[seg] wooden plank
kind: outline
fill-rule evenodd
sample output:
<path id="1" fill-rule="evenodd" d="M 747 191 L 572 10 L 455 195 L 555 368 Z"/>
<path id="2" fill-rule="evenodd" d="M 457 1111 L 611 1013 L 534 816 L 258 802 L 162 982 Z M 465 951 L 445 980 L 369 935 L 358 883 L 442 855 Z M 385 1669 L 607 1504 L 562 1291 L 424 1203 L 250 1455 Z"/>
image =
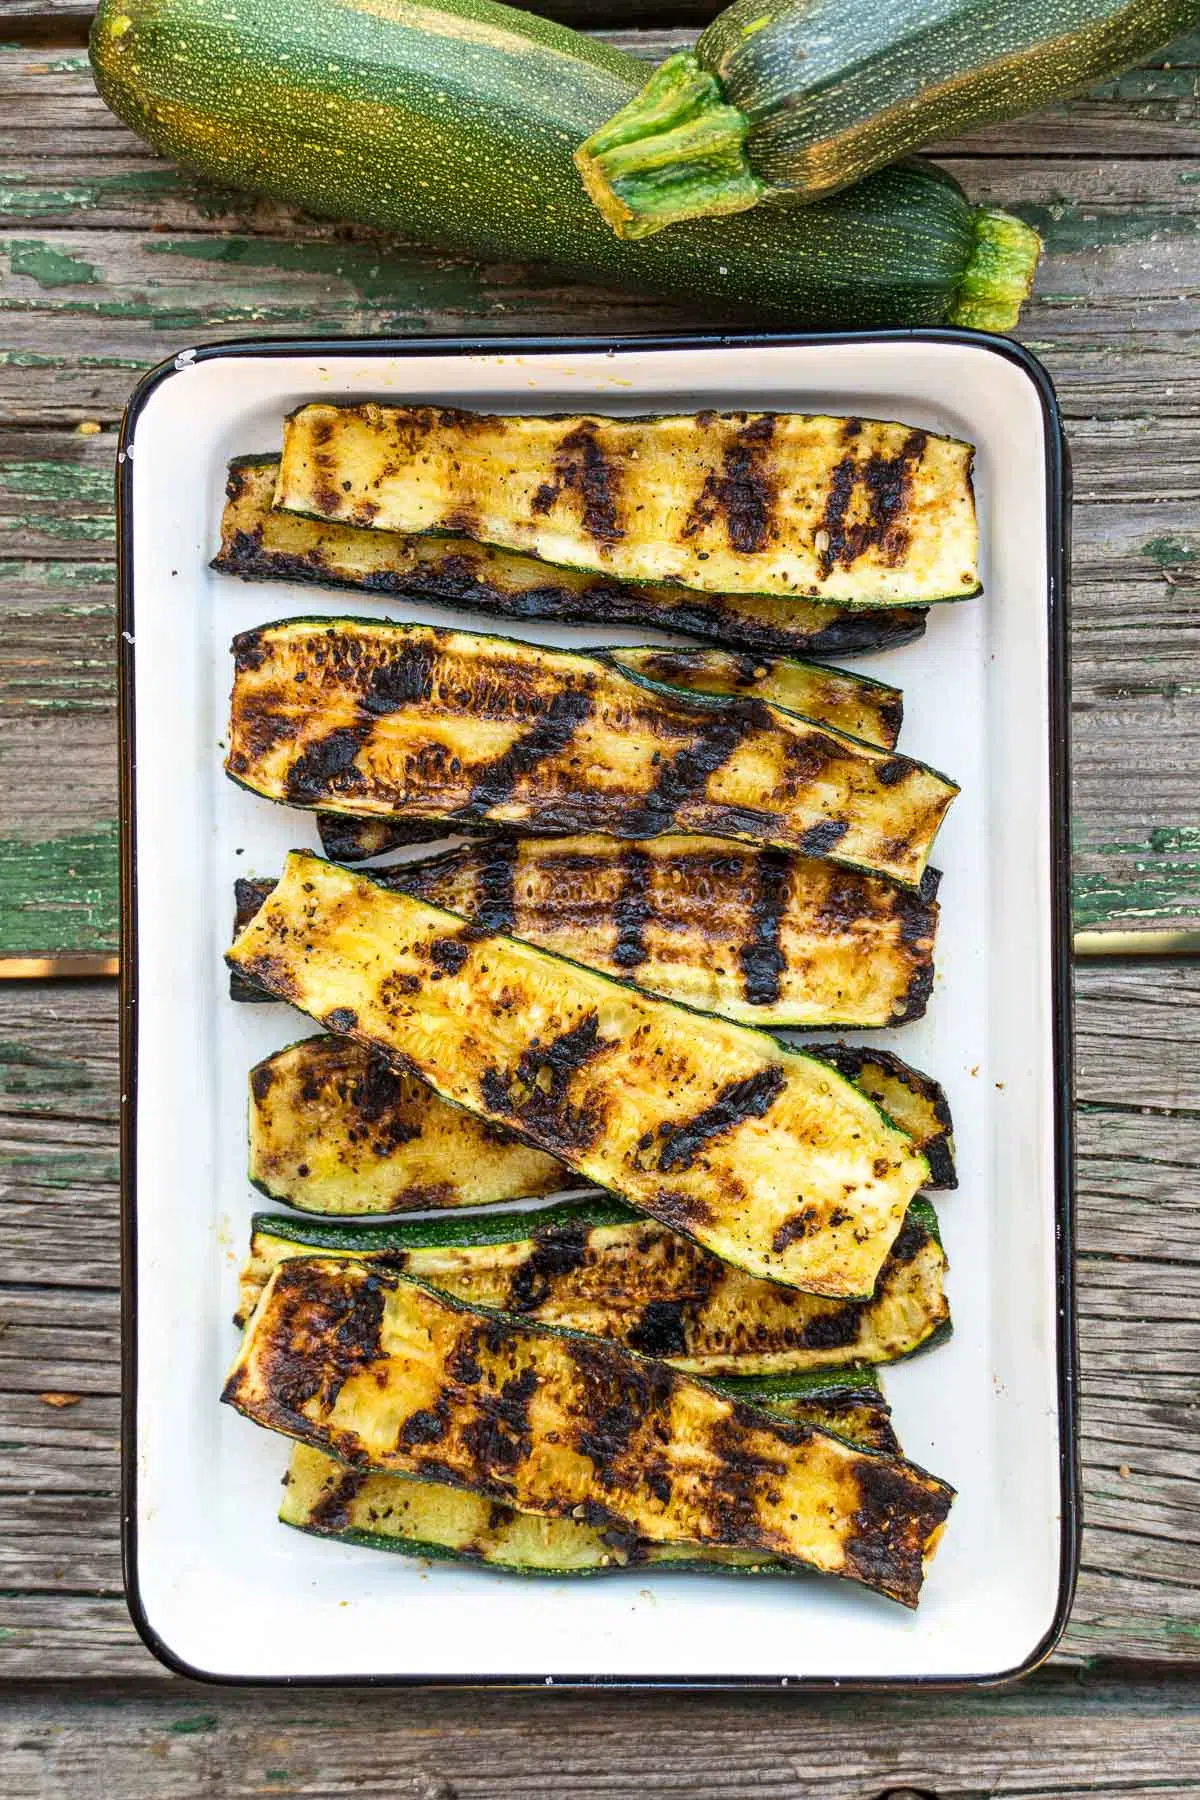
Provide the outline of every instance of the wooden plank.
<path id="1" fill-rule="evenodd" d="M 178 1684 L 158 1693 L 126 1689 L 85 1696 L 55 1688 L 17 1693 L 0 1716 L 0 1772 L 8 1800 L 192 1800 L 216 1794 L 227 1800 L 270 1794 L 317 1797 L 390 1793 L 426 1800 L 561 1800 L 621 1800 L 634 1795 L 680 1800 L 696 1795 L 731 1800 L 758 1793 L 770 1800 L 860 1800 L 885 1791 L 901 1800 L 982 1800 L 985 1795 L 1051 1800 L 1090 1793 L 1120 1800 L 1152 1791 L 1157 1800 L 1193 1800 L 1200 1787 L 1200 1695 L 1192 1682 L 1043 1676 L 1007 1693 L 801 1700 L 791 1696 L 438 1694 L 302 1693 L 238 1693 Z"/>
<path id="2" fill-rule="evenodd" d="M 1126 1657 L 1190 1665 L 1200 1658 L 1200 1586 L 1194 1579 L 1200 1528 L 1195 1371 L 1200 1353 L 1200 1257 L 1195 1172 L 1200 1156 L 1200 966 L 1085 967 L 1079 974 L 1080 1313 L 1086 1530 L 1080 1592 L 1063 1653 L 1070 1659 Z M 123 1618 L 117 1541 L 118 1368 L 115 991 L 106 985 L 0 988 L 0 1226 L 9 1252 L 0 1299 L 0 1439 L 9 1451 L 0 1472 L 0 1590 L 21 1600 L 0 1602 L 0 1678 L 56 1672 L 76 1677 L 153 1673 Z M 72 1548 L 72 1497 L 89 1526 Z M 57 1407 L 40 1395 L 80 1395 L 79 1404 Z M 76 1613 L 75 1593 L 87 1596 L 87 1619 Z"/>

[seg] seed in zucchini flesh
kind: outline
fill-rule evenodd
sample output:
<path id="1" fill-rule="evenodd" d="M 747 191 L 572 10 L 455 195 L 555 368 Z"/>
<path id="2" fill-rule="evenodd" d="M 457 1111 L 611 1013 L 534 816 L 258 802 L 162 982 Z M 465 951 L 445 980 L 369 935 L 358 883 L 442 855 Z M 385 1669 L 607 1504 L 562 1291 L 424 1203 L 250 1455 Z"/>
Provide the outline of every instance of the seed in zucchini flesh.
<path id="1" fill-rule="evenodd" d="M 783 1422 L 654 1361 L 601 1342 L 474 1311 L 404 1277 L 357 1263 L 297 1257 L 275 1270 L 245 1334 L 222 1397 L 248 1417 L 360 1468 L 442 1480 L 529 1512 L 596 1519 L 635 1539 L 750 1549 L 857 1581 L 911 1607 L 917 1604 L 926 1562 L 936 1548 L 955 1494 L 948 1485 L 900 1458 L 863 1451 L 809 1424 Z"/>
<path id="2" fill-rule="evenodd" d="M 928 1177 L 928 1165 L 907 1137 L 832 1068 L 761 1033 L 660 1001 L 501 933 L 493 933 L 305 853 L 292 852 L 278 885 L 227 955 L 231 965 L 338 1033 L 366 1043 L 468 1110 L 515 1130 L 528 1142 L 754 1274 L 824 1294 L 869 1295 L 910 1201 Z"/>

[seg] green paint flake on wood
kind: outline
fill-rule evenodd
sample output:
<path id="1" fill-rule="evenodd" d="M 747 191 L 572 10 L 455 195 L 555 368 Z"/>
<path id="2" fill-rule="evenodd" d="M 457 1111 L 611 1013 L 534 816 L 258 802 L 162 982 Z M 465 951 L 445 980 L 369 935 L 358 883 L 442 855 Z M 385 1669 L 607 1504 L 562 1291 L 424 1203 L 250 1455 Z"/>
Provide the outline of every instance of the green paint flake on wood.
<path id="1" fill-rule="evenodd" d="M 77 562 L 66 560 L 40 561 L 0 559 L 0 585 L 23 586 L 71 590 L 81 586 L 110 588 L 115 584 L 116 574 L 114 565 L 102 562 Z M 95 605 L 86 609 L 94 613 L 112 609 L 111 605 L 106 609 Z"/>
<path id="2" fill-rule="evenodd" d="M 1076 874 L 1072 884 L 1074 924 L 1079 928 L 1103 925 L 1117 919 L 1144 919 L 1159 922 L 1200 915 L 1200 827 L 1183 826 L 1154 828 L 1144 840 L 1088 847 L 1090 855 L 1121 859 L 1114 870 Z"/>
<path id="3" fill-rule="evenodd" d="M 35 460 L 0 463 L 0 491 L 24 498 L 70 501 L 111 502 L 113 498 L 113 476 L 111 468 L 66 461 Z"/>
<path id="4" fill-rule="evenodd" d="M 1017 202 L 1007 208 L 1039 232 L 1048 253 L 1067 253 L 1195 235 L 1200 228 L 1200 215 L 1193 213 L 1162 213 L 1149 209 L 1122 213 L 1091 212 L 1064 200 L 1045 204 Z"/>
<path id="5" fill-rule="evenodd" d="M 118 830 L 115 820 L 87 831 L 44 842 L 0 840 L 0 955 L 23 956 L 73 952 L 102 953 L 116 951 L 118 935 Z"/>
<path id="6" fill-rule="evenodd" d="M 175 1735 L 189 1735 L 214 1731 L 218 1726 L 218 1718 L 214 1715 L 201 1714 L 189 1716 L 170 1722 L 165 1729 Z"/>
<path id="7" fill-rule="evenodd" d="M 93 264 L 63 252 L 39 240 L 14 240 L 0 244 L 0 251 L 8 251 L 11 275 L 27 276 L 43 288 L 55 288 L 99 283 L 102 279 L 101 271 Z"/>
<path id="8" fill-rule="evenodd" d="M 9 1170 L 22 1185 L 32 1189 L 48 1189 L 55 1192 L 64 1192 L 84 1186 L 106 1186 L 116 1184 L 120 1178 L 119 1158 L 108 1152 L 83 1150 L 54 1154 L 41 1150 L 19 1152 L 0 1151 L 0 1170 Z"/>
<path id="9" fill-rule="evenodd" d="M 35 1111 L 39 1104 L 58 1096 L 75 1095 L 92 1087 L 92 1079 L 86 1063 L 44 1056 L 20 1043 L 0 1040 L 0 1093 L 21 1100 L 33 1099 Z"/>
<path id="10" fill-rule="evenodd" d="M 1196 561 L 1200 553 L 1196 548 L 1185 543 L 1178 539 L 1164 536 L 1156 538 L 1141 546 L 1142 553 L 1163 568 L 1174 567 Z"/>

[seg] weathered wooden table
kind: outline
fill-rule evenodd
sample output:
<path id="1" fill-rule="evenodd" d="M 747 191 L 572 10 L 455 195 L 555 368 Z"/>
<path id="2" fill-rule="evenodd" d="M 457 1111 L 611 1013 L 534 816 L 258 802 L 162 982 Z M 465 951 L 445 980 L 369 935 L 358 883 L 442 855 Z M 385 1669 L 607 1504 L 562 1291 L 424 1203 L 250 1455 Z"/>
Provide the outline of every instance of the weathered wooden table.
<path id="1" fill-rule="evenodd" d="M 0 0 L 0 593 L 0 977 L 0 1319 L 0 1794 L 8 1799 L 269 1794 L 462 1796 L 809 1795 L 866 1800 L 894 1787 L 966 1795 L 1200 1795 L 1200 1409 L 1200 963 L 1200 711 L 1200 35 L 1092 96 L 940 151 L 974 196 L 1018 211 L 1044 234 L 1048 252 L 1022 334 L 1058 382 L 1075 456 L 1074 726 L 1081 1298 L 1086 1529 L 1078 1600 L 1061 1653 L 1017 1689 L 972 1697 L 872 1698 L 254 1693 L 196 1688 L 168 1676 L 139 1644 L 123 1607 L 117 1535 L 118 1313 L 116 988 L 116 796 L 112 477 L 114 431 L 138 372 L 189 343 L 256 332 L 639 329 L 700 322 L 660 304 L 587 291 L 524 269 L 484 267 L 388 244 L 197 185 L 150 155 L 94 97 L 83 52 L 87 10 L 72 0 Z M 616 33 L 637 9 L 619 0 L 569 0 L 575 20 Z M 660 49 L 667 32 L 623 29 L 623 41 Z"/>

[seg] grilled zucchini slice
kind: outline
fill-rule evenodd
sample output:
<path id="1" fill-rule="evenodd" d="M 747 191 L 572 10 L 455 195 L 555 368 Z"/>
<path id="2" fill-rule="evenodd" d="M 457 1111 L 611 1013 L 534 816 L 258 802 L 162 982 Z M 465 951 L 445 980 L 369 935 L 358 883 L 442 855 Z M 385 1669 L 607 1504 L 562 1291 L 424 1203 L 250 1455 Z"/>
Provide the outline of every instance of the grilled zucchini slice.
<path id="1" fill-rule="evenodd" d="M 705 592 L 799 596 L 841 604 L 908 605 L 968 597 L 979 592 L 977 528 L 971 478 L 973 446 L 898 423 L 774 413 L 701 414 L 644 418 L 493 416 L 446 408 L 312 403 L 286 420 L 275 506 L 334 522 L 414 534 L 452 534 L 626 581 L 667 582 Z"/>
<path id="2" fill-rule="evenodd" d="M 282 1522 L 317 1535 L 364 1547 L 479 1564 L 520 1574 L 590 1574 L 631 1567 L 669 1567 L 681 1570 L 791 1574 L 788 1564 L 772 1563 L 755 1552 L 620 1540 L 614 1546 L 604 1528 L 573 1518 L 551 1518 L 525 1513 L 444 1484 L 350 1470 L 318 1450 L 297 1443 L 292 1450 L 279 1516 Z M 730 1397 L 741 1398 L 783 1418 L 812 1422 L 864 1448 L 895 1455 L 899 1450 L 886 1403 L 872 1371 L 837 1370 L 815 1378 L 792 1378 L 788 1381 L 713 1383 Z"/>
<path id="3" fill-rule="evenodd" d="M 725 649 L 648 646 L 617 646 L 606 653 L 616 666 L 662 685 L 700 693 L 758 698 L 874 745 L 894 749 L 903 720 L 903 696 L 899 689 L 853 672 L 791 658 L 754 656 Z"/>
<path id="4" fill-rule="evenodd" d="M 426 1083 L 391 1066 L 384 1057 L 340 1036 L 325 1035 L 288 1046 L 256 1064 L 249 1076 L 249 1178 L 263 1193 L 303 1211 L 357 1215 L 477 1206 L 560 1192 L 572 1182 L 561 1161 L 520 1141 L 507 1129 L 446 1104 Z"/>
<path id="5" fill-rule="evenodd" d="M 237 1323 L 246 1323 L 276 1265 L 293 1256 L 351 1257 L 398 1270 L 470 1304 L 595 1336 L 705 1376 L 820 1377 L 848 1363 L 872 1365 L 895 1361 L 941 1342 L 951 1331 L 945 1285 L 946 1263 L 932 1206 L 922 1198 L 913 1202 L 868 1302 L 825 1299 L 744 1275 L 657 1222 L 602 1196 L 537 1209 L 367 1225 L 256 1214 L 248 1257 L 242 1270 Z"/>
<path id="6" fill-rule="evenodd" d="M 665 837 L 624 846 L 602 836 L 553 840 L 495 840 L 369 872 L 372 880 L 393 891 L 406 891 L 492 929 L 500 929 L 672 1000 L 729 1018 L 768 1027 L 868 1027 L 900 1024 L 923 1016 L 933 981 L 933 952 L 938 916 L 933 872 L 918 892 L 812 859 L 700 837 Z M 274 884 L 241 880 L 236 885 L 235 929 L 243 929 Z M 238 998 L 255 993 L 236 977 Z"/>
<path id="7" fill-rule="evenodd" d="M 779 1420 L 669 1367 L 606 1343 L 477 1311 L 396 1273 L 358 1262 L 298 1257 L 281 1263 L 263 1291 L 222 1395 L 245 1416 L 358 1467 L 446 1482 L 524 1511 L 585 1518 L 636 1539 L 746 1549 L 855 1580 L 911 1607 L 917 1604 L 926 1561 L 936 1547 L 954 1496 L 948 1485 L 903 1459 L 862 1450 L 810 1424 Z"/>
<path id="8" fill-rule="evenodd" d="M 910 1200 L 928 1178 L 928 1165 L 906 1136 L 827 1064 L 785 1047 L 767 1035 L 655 999 L 608 978 L 304 853 L 290 853 L 281 881 L 229 952 L 230 964 L 336 1032 L 376 1048 L 455 1104 L 520 1133 L 528 1142 L 754 1274 L 832 1296 L 869 1295 Z"/>
<path id="9" fill-rule="evenodd" d="M 341 1036 L 322 1034 L 288 1046 L 257 1063 L 249 1077 L 249 1178 L 262 1193 L 306 1213 L 346 1216 L 476 1206 L 570 1189 L 573 1176 L 561 1162 L 514 1139 L 510 1133 L 444 1102 L 424 1082 L 394 1069 L 380 1052 Z M 883 1052 L 874 1052 L 861 1079 L 849 1073 L 853 1060 L 840 1071 L 894 1119 L 939 1174 L 929 1187 L 956 1186 L 945 1096 L 933 1079 Z M 817 1044 L 806 1052 L 836 1066 L 845 1046 Z"/>
<path id="10" fill-rule="evenodd" d="M 437 603 L 469 607 L 510 619 L 586 622 L 665 629 L 759 655 L 841 657 L 894 648 L 919 638 L 925 630 L 925 608 L 845 608 L 797 597 L 702 594 L 678 587 L 623 584 L 606 575 L 552 568 L 532 557 L 504 552 L 464 537 L 430 538 L 328 523 L 272 509 L 279 460 L 273 457 L 236 457 L 229 466 L 220 548 L 212 567 L 245 580 L 280 580 L 346 588 L 377 594 L 406 594 Z"/>
<path id="11" fill-rule="evenodd" d="M 934 837 L 957 788 L 939 773 L 754 699 L 683 694 L 622 673 L 598 658 L 485 635 L 349 620 L 291 620 L 243 633 L 234 642 L 236 665 L 226 769 L 234 780 L 272 800 L 330 811 L 518 827 L 540 836 L 595 830 L 626 839 L 685 830 L 769 844 L 918 883 Z"/>

